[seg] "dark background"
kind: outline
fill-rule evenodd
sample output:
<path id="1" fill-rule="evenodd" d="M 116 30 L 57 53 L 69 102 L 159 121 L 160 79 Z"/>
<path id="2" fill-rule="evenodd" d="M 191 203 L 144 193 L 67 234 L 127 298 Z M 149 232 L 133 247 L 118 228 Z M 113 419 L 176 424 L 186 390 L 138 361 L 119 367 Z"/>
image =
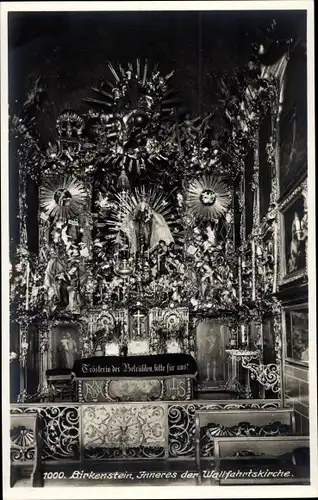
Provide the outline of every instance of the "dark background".
<path id="1" fill-rule="evenodd" d="M 253 43 L 262 43 L 267 47 L 275 37 L 282 40 L 292 37 L 300 40 L 303 46 L 306 40 L 306 11 L 266 11 L 180 12 L 75 12 L 53 13 L 49 12 L 27 13 L 21 12 L 9 14 L 9 105 L 10 115 L 18 113 L 26 99 L 31 83 L 40 76 L 47 89 L 49 103 L 37 118 L 42 140 L 46 143 L 52 140 L 56 117 L 67 108 L 81 113 L 89 108 L 82 98 L 93 95 L 90 86 L 98 86 L 100 78 L 108 77 L 107 61 L 123 63 L 148 58 L 150 62 L 159 63 L 159 69 L 165 74 L 175 69 L 174 86 L 179 89 L 181 100 L 194 115 L 210 111 L 217 98 L 215 83 L 223 73 L 232 73 L 234 68 L 244 66 L 251 57 Z M 12 142 L 10 161 L 10 218 L 11 237 L 18 239 L 18 229 L 16 219 L 18 204 L 17 188 L 18 180 L 18 168 L 16 157 L 17 144 Z M 276 22 L 275 36 L 268 30 L 274 18 Z"/>

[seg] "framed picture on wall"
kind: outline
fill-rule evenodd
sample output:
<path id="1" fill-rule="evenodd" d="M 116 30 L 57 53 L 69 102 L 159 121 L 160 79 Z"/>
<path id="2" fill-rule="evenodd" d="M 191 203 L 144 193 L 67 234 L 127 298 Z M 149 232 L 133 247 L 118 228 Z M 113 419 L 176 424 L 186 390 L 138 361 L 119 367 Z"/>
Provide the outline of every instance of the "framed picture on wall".
<path id="1" fill-rule="evenodd" d="M 50 368 L 67 369 L 72 369 L 75 361 L 81 358 L 80 329 L 80 325 L 76 323 L 62 322 L 52 327 L 50 335 L 50 349 L 51 353 Z"/>
<path id="2" fill-rule="evenodd" d="M 203 390 L 219 390 L 224 389 L 229 379 L 229 371 L 228 356 L 226 352 L 230 338 L 230 332 L 228 326 L 223 323 L 220 319 L 208 318 L 210 319 L 204 319 L 197 324 L 196 330 L 197 352 L 197 360 L 199 384 Z"/>
<path id="3" fill-rule="evenodd" d="M 289 197 L 280 207 L 281 239 L 280 273 L 281 279 L 281 283 L 291 281 L 306 274 L 307 258 L 307 240 L 308 236 L 307 223 L 307 202 L 306 198 L 307 194 L 306 184 L 302 183 L 294 192 L 293 195 Z"/>
<path id="4" fill-rule="evenodd" d="M 284 355 L 286 360 L 296 364 L 308 366 L 309 353 L 308 332 L 308 304 L 304 304 L 300 305 L 287 307 L 284 310 L 285 349 Z"/>
<path id="5" fill-rule="evenodd" d="M 280 157 L 279 172 L 280 197 L 288 193 L 296 180 L 307 171 L 307 107 L 306 103 L 307 97 L 307 63 L 305 51 L 301 44 L 298 44 L 293 53 L 293 57 L 290 58 L 286 69 L 284 91 L 283 105 L 279 123 L 279 151 Z"/>

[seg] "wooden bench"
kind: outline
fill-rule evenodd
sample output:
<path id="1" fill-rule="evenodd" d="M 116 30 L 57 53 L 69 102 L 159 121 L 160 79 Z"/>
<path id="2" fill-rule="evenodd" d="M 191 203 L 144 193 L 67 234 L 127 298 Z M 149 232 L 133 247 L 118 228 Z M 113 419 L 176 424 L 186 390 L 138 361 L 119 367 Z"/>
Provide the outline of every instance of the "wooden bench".
<path id="1" fill-rule="evenodd" d="M 299 436 L 277 436 L 273 437 L 222 437 L 214 439 L 215 453 L 215 476 L 212 481 L 217 481 L 219 485 L 268 484 L 309 484 L 310 469 L 309 464 L 309 437 Z"/>
<path id="2" fill-rule="evenodd" d="M 29 413 L 19 413 L 10 415 L 10 465 L 10 483 L 12 488 L 18 479 L 30 477 L 31 487 L 41 487 L 44 485 L 43 476 L 41 469 L 41 441 L 39 419 L 38 411 L 33 411 Z"/>
<path id="3" fill-rule="evenodd" d="M 229 436 L 259 436 L 284 435 L 291 435 L 295 434 L 295 420 L 294 413 L 292 408 L 281 408 L 271 410 L 259 409 L 255 410 L 253 409 L 243 410 L 239 409 L 233 410 L 200 410 L 196 412 L 195 422 L 196 467 L 201 479 L 201 462 L 202 458 L 209 459 L 214 459 L 214 446 L 215 438 Z"/>

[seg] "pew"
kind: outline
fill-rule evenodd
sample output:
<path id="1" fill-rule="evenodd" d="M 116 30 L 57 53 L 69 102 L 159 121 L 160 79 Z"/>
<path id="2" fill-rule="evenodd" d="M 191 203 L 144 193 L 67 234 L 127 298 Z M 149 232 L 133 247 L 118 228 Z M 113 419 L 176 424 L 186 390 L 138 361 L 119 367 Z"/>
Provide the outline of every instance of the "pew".
<path id="1" fill-rule="evenodd" d="M 202 477 L 202 467 L 201 463 L 202 459 L 209 459 L 213 465 L 214 453 L 214 443 L 216 438 L 226 436 L 252 436 L 295 435 L 295 420 L 294 413 L 292 408 L 279 408 L 270 410 L 264 409 L 257 409 L 215 410 L 200 410 L 196 412 L 195 419 L 195 437 L 196 459 L 196 468 L 199 475 L 200 481 Z"/>
<path id="2" fill-rule="evenodd" d="M 213 479 L 220 485 L 239 485 L 252 484 L 256 485 L 291 484 L 309 484 L 310 467 L 309 462 L 309 437 L 299 436 L 277 436 L 273 437 L 219 437 L 214 439 L 215 467 L 215 475 Z"/>
<path id="3" fill-rule="evenodd" d="M 44 483 L 41 465 L 41 438 L 39 416 L 37 411 L 33 411 L 28 413 L 21 413 L 11 414 L 10 419 L 10 483 L 12 488 L 19 479 L 29 477 L 31 486 L 34 487 L 43 487 Z"/>

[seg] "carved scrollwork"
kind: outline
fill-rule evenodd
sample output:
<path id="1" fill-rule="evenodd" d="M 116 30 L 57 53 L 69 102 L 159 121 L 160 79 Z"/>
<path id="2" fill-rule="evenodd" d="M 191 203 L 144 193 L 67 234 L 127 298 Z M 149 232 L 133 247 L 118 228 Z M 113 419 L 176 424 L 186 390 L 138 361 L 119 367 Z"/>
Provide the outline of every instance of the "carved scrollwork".
<path id="1" fill-rule="evenodd" d="M 39 412 L 41 425 L 41 430 L 43 442 L 42 460 L 52 460 L 75 459 L 79 458 L 79 437 L 80 433 L 79 420 L 79 407 L 62 407 L 52 406 L 48 407 L 40 408 Z"/>
<path id="2" fill-rule="evenodd" d="M 168 437 L 169 457 L 194 457 L 195 451 L 194 437 L 195 427 L 195 413 L 196 407 L 193 403 L 189 405 L 173 405 L 169 406 L 168 415 L 168 421 L 169 433 Z"/>
<path id="3" fill-rule="evenodd" d="M 267 365 L 252 363 L 246 358 L 242 358 L 242 366 L 247 369 L 251 372 L 251 378 L 256 380 L 267 390 L 271 390 L 275 393 L 278 393 L 280 390 L 280 369 L 278 365 L 272 363 Z"/>

